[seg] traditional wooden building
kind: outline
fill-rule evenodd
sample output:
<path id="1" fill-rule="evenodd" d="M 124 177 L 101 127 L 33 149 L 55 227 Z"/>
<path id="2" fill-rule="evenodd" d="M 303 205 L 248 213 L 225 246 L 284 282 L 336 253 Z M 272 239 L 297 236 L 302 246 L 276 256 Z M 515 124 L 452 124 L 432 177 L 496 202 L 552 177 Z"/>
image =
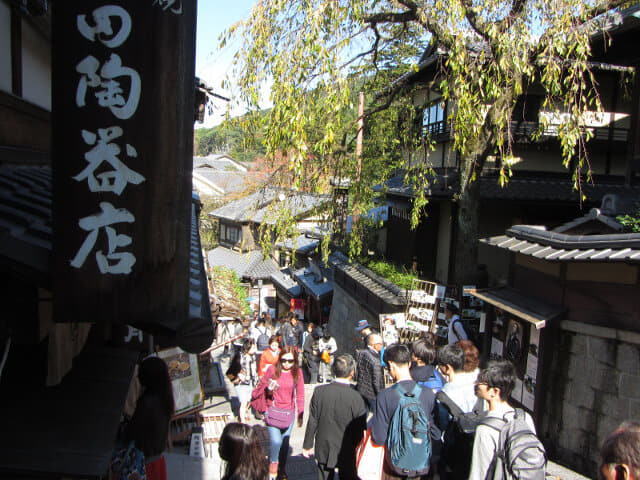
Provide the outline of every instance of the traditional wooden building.
<path id="1" fill-rule="evenodd" d="M 191 196 L 190 171 L 186 177 L 187 190 L 170 192 L 162 199 L 184 213 L 179 221 L 163 224 L 165 236 L 143 234 L 133 238 L 140 267 L 147 248 L 152 257 L 158 253 L 157 242 L 167 242 L 175 233 L 174 252 L 156 263 L 167 268 L 156 289 L 135 297 L 129 304 L 122 295 L 109 302 L 96 302 L 66 315 L 58 302 L 64 296 L 72 307 L 82 304 L 95 295 L 103 300 L 115 292 L 101 285 L 96 262 L 87 262 L 87 283 L 60 280 L 74 257 L 61 257 L 60 238 L 73 238 L 80 229 L 54 214 L 53 207 L 73 203 L 73 209 L 93 206 L 69 190 L 53 188 L 62 166 L 51 148 L 79 117 L 96 120 L 85 111 L 58 121 L 55 132 L 52 117 L 52 78 L 60 64 L 74 55 L 84 57 L 96 44 L 90 38 L 115 46 L 95 22 L 91 11 L 104 6 L 95 2 L 56 2 L 58 24 L 52 24 L 51 2 L 0 0 L 0 261 L 2 313 L 0 325 L 0 476 L 10 478 L 105 478 L 139 353 L 161 346 L 179 346 L 192 353 L 209 347 L 213 336 L 206 277 L 204 271 L 198 230 L 199 200 Z M 174 25 L 173 34 L 187 34 L 195 29 L 195 2 L 184 2 L 184 17 L 172 16 L 150 3 L 116 11 L 118 15 L 136 22 L 143 16 L 146 28 L 155 29 L 164 22 Z M 181 80 L 185 82 L 184 108 L 174 108 L 173 119 L 191 129 L 194 117 L 194 79 L 187 53 Z M 175 136 L 162 138 L 175 152 L 183 148 L 187 154 L 175 157 L 177 164 L 147 162 L 150 168 L 167 167 L 161 174 L 173 179 L 183 174 L 182 164 L 191 166 L 191 150 L 187 136 L 176 149 Z M 143 313 L 144 307 L 158 302 L 161 291 L 181 292 L 172 310 L 169 297 L 154 321 Z M 60 29 L 71 22 L 72 26 L 64 35 L 83 37 L 85 44 L 65 48 Z M 87 163 L 86 156 L 69 154 L 61 159 L 80 173 Z M 74 91 L 82 82 L 75 68 L 63 72 Z M 132 158 L 157 145 L 122 146 Z M 154 105 L 151 84 L 143 84 L 142 100 L 148 106 Z M 131 269 L 137 283 L 144 284 L 152 270 L 141 271 Z M 117 202 L 114 192 L 101 192 L 93 200 Z M 82 8 L 83 27 L 65 8 Z M 80 142 L 96 142 L 96 137 L 73 130 Z M 155 89 L 156 94 L 166 94 L 167 82 Z M 60 41 L 52 59 L 52 37 Z M 101 170 L 105 187 L 113 178 Z M 117 263 L 117 257 L 107 258 L 107 269 Z M 115 310 L 122 313 L 121 318 L 108 318 Z M 135 200 L 140 207 L 146 203 L 141 195 Z M 160 79 L 149 70 L 149 82 Z M 55 91 L 58 98 L 64 97 L 63 88 Z M 96 246 L 103 248 L 103 240 L 96 240 Z M 79 102 L 70 108 L 83 109 Z M 137 119 L 126 125 L 133 129 Z M 125 235 L 118 235 L 121 246 Z"/>
<path id="2" fill-rule="evenodd" d="M 625 233 L 615 216 L 637 209 L 638 195 L 626 197 L 607 196 L 600 209 L 593 209 L 586 215 L 550 230 L 540 226 L 517 225 L 506 230 L 504 234 L 484 239 L 483 243 L 505 255 L 509 267 L 507 276 L 497 280 L 497 286 L 471 293 L 484 301 L 486 318 L 483 351 L 486 358 L 503 357 L 514 361 L 519 377 L 511 400 L 531 411 L 550 457 L 589 476 L 596 476 L 599 446 L 604 438 L 624 420 L 640 417 L 640 233 Z"/>
<path id="3" fill-rule="evenodd" d="M 499 234 L 513 224 L 539 224 L 558 226 L 599 205 L 606 194 L 621 194 L 629 187 L 640 195 L 639 134 L 638 80 L 636 76 L 631 95 L 624 94 L 624 69 L 606 68 L 612 65 L 626 67 L 638 64 L 638 53 L 634 46 L 640 33 L 640 22 L 637 17 L 638 5 L 612 16 L 605 28 L 607 33 L 594 35 L 592 41 L 592 62 L 598 90 L 604 109 L 604 115 L 592 115 L 586 126 L 594 134 L 587 146 L 593 182 L 582 182 L 583 201 L 575 189 L 571 171 L 562 166 L 560 144 L 557 137 L 558 113 L 542 108 L 543 91 L 539 86 L 531 85 L 518 101 L 510 126 L 514 141 L 512 176 L 503 188 L 497 183 L 502 160 L 497 156 L 487 162 L 480 178 L 479 238 Z M 447 53 L 433 44 L 424 54 L 419 64 L 419 71 L 409 80 L 418 86 L 412 102 L 423 109 L 422 130 L 426 140 L 434 142 L 433 149 L 405 152 L 409 165 L 426 164 L 434 169 L 435 175 L 424 189 L 429 202 L 427 213 L 415 230 L 410 228 L 412 203 L 417 193 L 405 181 L 406 171 L 399 172 L 377 190 L 385 192 L 390 209 L 384 253 L 387 259 L 407 268 L 414 266 L 423 277 L 445 285 L 451 282 L 456 261 L 455 240 L 459 234 L 456 219 L 458 206 L 455 198 L 459 183 L 459 159 L 452 147 L 454 126 L 446 119 L 455 106 L 445 101 L 439 89 L 439 71 Z M 501 276 L 508 265 L 495 260 L 490 251 L 483 250 L 478 253 L 478 264 L 486 264 L 490 276 Z M 538 138 L 533 135 L 544 119 L 549 124 Z M 479 51 L 484 47 L 478 44 L 469 46 Z"/>

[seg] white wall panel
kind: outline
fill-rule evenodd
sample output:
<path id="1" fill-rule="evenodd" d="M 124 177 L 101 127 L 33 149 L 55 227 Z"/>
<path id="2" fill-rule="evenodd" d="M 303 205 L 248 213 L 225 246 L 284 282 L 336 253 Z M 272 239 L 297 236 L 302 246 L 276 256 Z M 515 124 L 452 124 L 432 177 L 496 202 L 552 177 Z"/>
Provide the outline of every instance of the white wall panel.
<path id="1" fill-rule="evenodd" d="M 10 40 L 11 36 L 11 16 L 8 4 L 0 0 L 0 91 L 11 92 L 11 44 Z"/>
<path id="2" fill-rule="evenodd" d="M 50 43 L 39 33 L 26 22 L 22 21 L 22 48 L 23 86 L 23 98 L 50 111 L 51 109 L 51 58 Z"/>

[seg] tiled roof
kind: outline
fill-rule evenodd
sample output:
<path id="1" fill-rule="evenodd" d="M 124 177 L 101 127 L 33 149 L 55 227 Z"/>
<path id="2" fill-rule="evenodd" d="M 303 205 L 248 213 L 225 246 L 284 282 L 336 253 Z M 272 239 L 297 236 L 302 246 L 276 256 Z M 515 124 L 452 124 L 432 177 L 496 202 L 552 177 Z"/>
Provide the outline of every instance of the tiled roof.
<path id="1" fill-rule="evenodd" d="M 213 217 L 237 222 L 274 223 L 276 213 L 280 210 L 289 209 L 294 217 L 299 217 L 311 213 L 331 198 L 326 195 L 318 195 L 269 187 L 261 190 L 236 201 L 231 202 L 209 213 Z M 278 205 L 271 205 L 277 201 Z"/>
<path id="2" fill-rule="evenodd" d="M 194 168 L 193 175 L 196 178 L 200 177 L 201 180 L 214 186 L 226 193 L 235 193 L 240 192 L 247 188 L 252 175 L 248 173 L 237 171 L 230 171 L 216 170 L 208 168 Z"/>
<path id="3" fill-rule="evenodd" d="M 534 257 L 551 261 L 575 261 L 640 262 L 640 233 L 593 235 L 569 235 L 552 231 L 547 231 L 542 227 L 519 225 L 510 228 L 502 235 L 479 240 L 483 243 Z"/>
<path id="4" fill-rule="evenodd" d="M 324 278 L 318 278 L 317 274 L 313 272 L 310 268 L 301 269 L 293 273 L 294 277 L 306 291 L 318 300 L 333 293 L 333 289 L 334 285 L 333 281 L 330 277 L 330 272 L 328 269 L 320 267 Z"/>
<path id="5" fill-rule="evenodd" d="M 34 284 L 50 288 L 52 279 L 51 260 L 53 235 L 52 222 L 52 177 L 49 167 L 20 166 L 0 168 L 0 257 L 15 268 L 27 273 Z M 211 318 L 206 277 L 200 243 L 196 197 L 191 205 L 191 225 L 189 269 L 189 317 L 177 326 L 175 339 L 181 348 L 192 352 L 205 350 L 210 344 L 206 338 L 212 339 L 214 331 L 209 327 Z M 172 330 L 167 324 L 161 326 Z"/>
<path id="6" fill-rule="evenodd" d="M 316 238 L 309 238 L 306 234 L 302 234 L 294 239 L 289 238 L 282 242 L 277 242 L 276 247 L 287 250 L 302 254 L 306 254 L 311 252 L 317 248 L 319 244 L 319 240 Z"/>
<path id="7" fill-rule="evenodd" d="M 286 293 L 293 298 L 299 296 L 302 291 L 301 287 L 295 280 L 292 276 L 292 272 L 288 268 L 283 270 L 272 273 L 270 278 L 275 286 Z"/>
<path id="8" fill-rule="evenodd" d="M 40 285 L 49 285 L 51 281 L 52 217 L 52 181 L 51 170 L 46 167 L 2 167 L 0 171 L 0 256 L 22 267 L 27 267 L 35 276 L 34 281 Z"/>
<path id="9" fill-rule="evenodd" d="M 339 270 L 375 295 L 383 300 L 388 304 L 395 305 L 407 305 L 407 292 L 403 289 L 376 274 L 367 268 L 357 263 L 351 263 L 345 255 L 339 252 L 335 252 L 329 257 L 329 261 L 332 266 Z"/>
<path id="10" fill-rule="evenodd" d="M 264 257 L 261 251 L 256 250 L 245 253 L 242 253 L 220 246 L 208 252 L 209 265 L 212 267 L 225 267 L 235 271 L 239 278 L 269 279 L 273 273 L 278 272 L 279 268 L 273 259 Z"/>
<path id="11" fill-rule="evenodd" d="M 202 167 L 212 169 L 220 170 L 247 171 L 247 167 L 241 163 L 234 160 L 228 155 L 224 154 L 219 155 L 212 155 L 205 157 L 193 156 L 193 169 Z"/>
<path id="12" fill-rule="evenodd" d="M 271 258 L 265 258 L 252 264 L 250 268 L 246 271 L 245 275 L 252 278 L 259 279 L 270 279 L 272 273 L 279 270 L 278 264 Z"/>

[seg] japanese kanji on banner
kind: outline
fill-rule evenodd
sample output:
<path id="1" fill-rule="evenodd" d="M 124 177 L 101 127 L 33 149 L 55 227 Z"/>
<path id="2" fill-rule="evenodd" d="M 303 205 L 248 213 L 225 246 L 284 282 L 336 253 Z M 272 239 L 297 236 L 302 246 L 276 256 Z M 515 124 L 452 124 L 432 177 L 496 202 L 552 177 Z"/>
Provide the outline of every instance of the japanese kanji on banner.
<path id="1" fill-rule="evenodd" d="M 194 98 L 195 0 L 150 0 L 146 1 L 87 0 L 80 2 L 53 2 L 53 84 L 54 264 L 54 315 L 57 322 L 112 322 L 133 325 L 157 325 L 159 329 L 172 329 L 187 316 L 188 308 L 189 237 L 191 218 L 191 165 Z"/>

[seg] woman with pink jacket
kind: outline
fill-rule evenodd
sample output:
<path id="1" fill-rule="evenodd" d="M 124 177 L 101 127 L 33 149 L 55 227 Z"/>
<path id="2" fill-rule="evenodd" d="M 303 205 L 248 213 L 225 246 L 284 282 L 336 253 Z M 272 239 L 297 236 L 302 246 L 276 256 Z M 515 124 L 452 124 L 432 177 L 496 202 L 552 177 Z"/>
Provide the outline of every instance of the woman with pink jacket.
<path id="1" fill-rule="evenodd" d="M 269 471 L 270 480 L 280 479 L 287 480 L 285 468 L 288 456 L 290 435 L 292 430 L 297 408 L 297 426 L 302 427 L 304 407 L 304 383 L 302 371 L 299 367 L 298 360 L 294 347 L 284 346 L 280 352 L 277 363 L 269 368 L 254 390 L 252 397 L 254 401 L 264 395 L 265 403 L 267 407 L 265 418 L 270 439 L 269 460 L 270 460 Z"/>

